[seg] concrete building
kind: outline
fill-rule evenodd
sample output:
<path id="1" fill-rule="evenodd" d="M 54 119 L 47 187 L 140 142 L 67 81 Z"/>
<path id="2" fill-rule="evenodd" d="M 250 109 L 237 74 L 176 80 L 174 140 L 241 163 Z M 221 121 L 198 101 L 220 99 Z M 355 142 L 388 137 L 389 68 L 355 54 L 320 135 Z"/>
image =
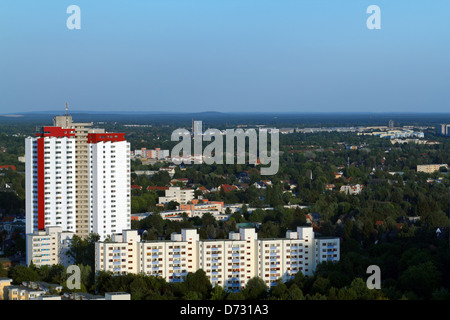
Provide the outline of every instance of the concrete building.
<path id="1" fill-rule="evenodd" d="M 102 129 L 92 129 L 90 123 L 74 123 L 71 116 L 66 115 L 54 117 L 52 126 L 43 127 L 37 131 L 35 137 L 29 137 L 25 139 L 26 223 L 26 233 L 31 234 L 38 230 L 42 230 L 51 226 L 59 226 L 64 231 L 73 232 L 83 238 L 92 233 L 98 233 L 103 240 L 107 235 L 129 228 L 131 223 L 130 192 L 130 144 L 126 141 L 123 133 L 107 133 Z"/>
<path id="2" fill-rule="evenodd" d="M 345 185 L 341 186 L 340 191 L 341 192 L 351 195 L 353 195 L 360 194 L 364 187 L 365 186 L 358 184 L 354 184 L 356 185 Z"/>
<path id="3" fill-rule="evenodd" d="M 12 280 L 12 279 L 4 277 L 1 277 L 0 280 L 0 300 L 6 300 L 7 294 L 6 287 L 11 286 Z"/>
<path id="4" fill-rule="evenodd" d="M 417 172 L 432 173 L 440 170 L 441 167 L 449 168 L 447 164 L 431 164 L 429 165 L 417 165 Z"/>
<path id="5" fill-rule="evenodd" d="M 219 285 L 230 291 L 241 290 L 252 277 L 259 276 L 269 286 L 275 285 L 278 280 L 288 281 L 300 271 L 306 276 L 312 276 L 318 264 L 325 261 L 340 261 L 340 244 L 338 238 L 315 238 L 312 227 L 298 227 L 296 231 L 287 231 L 286 238 L 274 239 L 258 239 L 257 234 L 254 228 L 242 228 L 237 232 L 230 232 L 228 239 L 210 240 L 200 240 L 196 229 L 182 229 L 181 233 L 172 233 L 171 240 L 141 241 L 136 230 L 124 230 L 122 234 L 114 236 L 113 242 L 96 242 L 95 271 L 110 271 L 117 274 L 138 273 L 162 277 L 169 282 L 178 282 L 183 281 L 188 272 L 194 272 L 200 269 L 204 270 L 213 285 Z"/>
<path id="6" fill-rule="evenodd" d="M 106 293 L 105 294 L 105 300 L 131 300 L 131 296 L 129 293 L 123 292 L 108 292 Z"/>
<path id="7" fill-rule="evenodd" d="M 30 234 L 26 234 L 26 259 L 27 265 L 30 265 L 32 261 L 35 266 L 40 267 L 46 265 L 51 266 L 49 265 L 61 264 L 67 267 L 73 263 L 73 259 L 66 254 L 70 247 L 72 239 L 75 234 L 72 232 L 63 231 L 61 227 L 49 227 L 44 230 L 37 230 Z"/>
<path id="8" fill-rule="evenodd" d="M 152 149 L 148 150 L 146 148 L 142 148 L 139 150 L 135 150 L 131 152 L 132 155 L 146 159 L 157 159 L 159 160 L 167 158 L 171 155 L 169 150 L 162 150 L 159 148 Z"/>
<path id="9" fill-rule="evenodd" d="M 62 296 L 56 295 L 40 295 L 39 297 L 34 300 L 50 300 L 48 301 L 62 300 L 61 297 Z"/>
<path id="10" fill-rule="evenodd" d="M 450 124 L 439 124 L 437 127 L 437 134 L 445 136 L 450 136 Z"/>
<path id="11" fill-rule="evenodd" d="M 161 204 L 165 204 L 171 202 L 169 201 L 174 201 L 179 203 L 180 204 L 186 204 L 194 199 L 194 190 L 192 189 L 183 189 L 179 187 L 169 187 L 165 192 L 165 197 L 159 197 L 159 203 Z"/>
<path id="12" fill-rule="evenodd" d="M 388 124 L 388 128 L 391 129 L 395 128 L 394 127 L 395 122 L 393 120 L 389 120 Z"/>
<path id="13" fill-rule="evenodd" d="M 4 287 L 4 300 L 34 300 L 38 298 L 40 296 L 45 294 L 45 292 L 41 290 L 34 289 L 22 286 L 13 285 L 9 285 Z"/>
<path id="14" fill-rule="evenodd" d="M 190 204 L 180 204 L 179 209 L 180 211 L 184 211 L 188 213 L 189 214 L 193 213 L 192 214 L 196 211 L 201 211 L 208 212 L 210 211 L 223 212 L 224 202 L 220 201 L 208 201 L 207 199 L 201 200 L 196 199 L 192 199 Z"/>

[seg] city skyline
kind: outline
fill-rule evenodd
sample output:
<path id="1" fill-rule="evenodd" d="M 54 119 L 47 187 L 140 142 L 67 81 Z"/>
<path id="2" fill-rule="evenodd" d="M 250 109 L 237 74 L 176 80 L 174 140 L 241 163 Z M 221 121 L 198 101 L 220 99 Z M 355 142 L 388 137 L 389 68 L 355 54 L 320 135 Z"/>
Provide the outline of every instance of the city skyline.
<path id="1" fill-rule="evenodd" d="M 0 84 L 3 89 L 0 98 L 0 114 L 56 110 L 68 100 L 72 112 L 87 110 L 115 112 L 203 112 L 207 111 L 236 112 L 446 112 L 450 95 L 445 89 L 448 83 L 450 48 L 447 33 L 450 23 L 446 17 L 450 4 L 442 1 L 434 3 L 398 1 L 394 4 L 387 1 L 314 1 L 286 1 L 280 2 L 256 1 L 136 1 L 132 3 L 97 1 L 93 3 L 84 1 L 53 3 L 21 0 L 0 5 L 0 29 L 9 31 L 1 34 L 2 54 Z M 69 15 L 65 10 L 74 3 L 81 9 L 81 30 L 70 30 L 65 26 Z M 381 12 L 381 30 L 369 30 L 366 25 L 368 6 L 379 5 Z"/>

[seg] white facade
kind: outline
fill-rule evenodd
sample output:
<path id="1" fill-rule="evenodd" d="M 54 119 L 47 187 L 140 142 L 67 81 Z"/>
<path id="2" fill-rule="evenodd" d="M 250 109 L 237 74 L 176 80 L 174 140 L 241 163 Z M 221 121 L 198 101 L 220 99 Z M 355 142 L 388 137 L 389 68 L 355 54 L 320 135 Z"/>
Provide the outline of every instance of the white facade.
<path id="1" fill-rule="evenodd" d="M 257 252 L 257 235 L 254 229 L 240 229 L 238 233 L 230 233 L 229 239 L 219 240 L 204 240 L 200 242 L 199 253 L 199 268 L 204 270 L 211 282 L 213 286 L 219 285 L 231 291 L 239 290 L 243 288 L 248 280 L 258 275 Z"/>
<path id="2" fill-rule="evenodd" d="M 345 185 L 341 186 L 340 191 L 341 192 L 342 192 L 349 195 L 353 195 L 360 194 L 363 189 L 363 185 L 357 184 L 355 185 Z"/>
<path id="3" fill-rule="evenodd" d="M 340 260 L 340 246 L 339 239 L 333 238 L 320 238 L 315 240 L 315 258 L 317 263 L 327 262 L 332 261 L 332 262 Z"/>
<path id="4" fill-rule="evenodd" d="M 429 165 L 417 165 L 417 172 L 431 173 L 439 171 L 441 167 L 448 168 L 448 165 L 446 164 L 431 164 Z"/>
<path id="5" fill-rule="evenodd" d="M 129 158 L 130 145 L 127 141 L 113 142 L 103 142 L 93 143 L 89 145 L 90 157 L 90 167 L 89 171 L 90 183 L 90 232 L 99 234 L 102 240 L 109 235 L 120 232 L 131 227 L 130 165 Z"/>
<path id="6" fill-rule="evenodd" d="M 170 201 L 174 201 L 179 203 L 182 204 L 186 204 L 194 199 L 194 190 L 192 189 L 183 189 L 179 187 L 169 187 L 169 189 L 165 190 L 165 197 L 159 197 L 159 203 L 162 204 L 169 203 Z"/>
<path id="7" fill-rule="evenodd" d="M 131 300 L 131 294 L 124 292 L 109 292 L 105 293 L 105 300 Z"/>
<path id="8" fill-rule="evenodd" d="M 230 291 L 236 291 L 242 289 L 246 284 L 248 280 L 256 276 L 261 278 L 269 286 L 275 285 L 278 280 L 288 281 L 300 271 L 306 276 L 312 276 L 318 264 L 325 261 L 339 261 L 339 238 L 315 239 L 312 227 L 298 227 L 296 231 L 287 231 L 286 238 L 274 239 L 258 239 L 255 229 L 251 228 L 240 229 L 238 233 L 231 232 L 228 239 L 216 240 L 200 240 L 195 229 L 183 229 L 180 234 L 172 234 L 171 240 L 148 241 L 142 242 L 136 230 L 124 230 L 122 235 L 113 236 L 113 242 L 96 242 L 96 271 L 110 271 L 117 274 L 138 273 L 162 277 L 169 282 L 178 282 L 183 281 L 188 272 L 194 272 L 200 269 L 204 270 L 213 285 L 219 285 Z"/>
<path id="9" fill-rule="evenodd" d="M 26 248 L 27 246 L 26 257 L 27 265 L 30 265 L 32 261 L 35 266 L 40 267 L 46 265 L 50 266 L 51 265 L 60 264 L 67 266 L 73 264 L 73 259 L 66 254 L 69 249 L 74 233 L 68 232 L 63 232 L 61 227 L 49 227 L 44 231 L 38 230 L 33 233 L 26 235 Z"/>
<path id="10" fill-rule="evenodd" d="M 56 226 L 61 227 L 63 231 L 73 232 L 82 237 L 86 237 L 90 233 L 100 234 L 101 241 L 108 236 L 130 228 L 131 224 L 130 155 L 130 143 L 125 140 L 124 134 L 112 133 L 105 133 L 103 129 L 93 129 L 87 128 L 88 124 L 73 124 L 70 117 L 56 117 L 55 123 L 61 125 L 66 123 L 67 127 L 55 126 L 45 127 L 33 137 L 25 138 L 25 154 L 26 234 L 32 234 L 38 230 L 43 230 L 49 227 Z"/>
<path id="11" fill-rule="evenodd" d="M 44 150 L 43 161 L 44 184 L 45 214 L 45 227 L 52 226 L 60 226 L 65 230 L 75 232 L 75 173 L 74 156 L 75 140 L 67 137 L 60 138 L 50 137 L 45 137 L 41 138 L 26 138 L 25 143 L 26 173 L 25 177 L 26 185 L 26 233 L 31 233 L 38 229 L 38 154 L 37 149 L 38 139 L 43 139 Z"/>

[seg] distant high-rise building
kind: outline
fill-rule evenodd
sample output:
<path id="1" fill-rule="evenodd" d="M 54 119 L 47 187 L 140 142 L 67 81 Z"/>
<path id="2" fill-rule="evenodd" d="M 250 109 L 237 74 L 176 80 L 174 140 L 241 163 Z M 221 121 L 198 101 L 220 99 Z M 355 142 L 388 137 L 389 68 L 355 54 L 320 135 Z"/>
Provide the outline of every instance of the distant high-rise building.
<path id="1" fill-rule="evenodd" d="M 64 231 L 72 232 L 83 238 L 92 233 L 97 233 L 102 240 L 109 235 L 131 227 L 130 192 L 130 144 L 126 141 L 123 133 L 108 133 L 101 129 L 90 129 L 90 123 L 72 123 L 72 116 L 67 115 L 54 117 L 53 126 L 43 127 L 35 133 L 35 137 L 29 137 L 25 139 L 26 193 L 26 233 L 31 234 L 38 230 L 42 230 L 52 226 L 59 226 Z"/>
<path id="2" fill-rule="evenodd" d="M 439 124 L 437 127 L 437 134 L 445 136 L 450 136 L 450 124 Z"/>
<path id="3" fill-rule="evenodd" d="M 394 121 L 393 120 L 389 120 L 388 128 L 389 127 L 390 128 L 394 128 Z"/>

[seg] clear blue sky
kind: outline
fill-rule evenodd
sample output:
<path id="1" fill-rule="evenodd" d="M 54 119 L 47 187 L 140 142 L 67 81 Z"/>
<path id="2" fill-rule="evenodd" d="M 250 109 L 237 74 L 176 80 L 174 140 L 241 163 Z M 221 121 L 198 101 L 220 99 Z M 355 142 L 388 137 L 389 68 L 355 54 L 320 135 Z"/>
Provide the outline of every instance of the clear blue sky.
<path id="1" fill-rule="evenodd" d="M 127 1 L 101 0 L 12 0 L 0 2 L 0 113 L 64 109 L 64 103 L 68 100 L 71 110 L 124 111 L 174 111 L 178 112 L 203 111 L 262 111 L 307 112 L 311 111 L 416 112 L 450 112 L 450 1 L 446 0 L 327 0 L 131 0 Z M 381 8 L 381 30 L 370 30 L 366 28 L 367 8 L 372 3 Z M 81 8 L 81 30 L 68 30 L 66 9 L 73 3 Z"/>

